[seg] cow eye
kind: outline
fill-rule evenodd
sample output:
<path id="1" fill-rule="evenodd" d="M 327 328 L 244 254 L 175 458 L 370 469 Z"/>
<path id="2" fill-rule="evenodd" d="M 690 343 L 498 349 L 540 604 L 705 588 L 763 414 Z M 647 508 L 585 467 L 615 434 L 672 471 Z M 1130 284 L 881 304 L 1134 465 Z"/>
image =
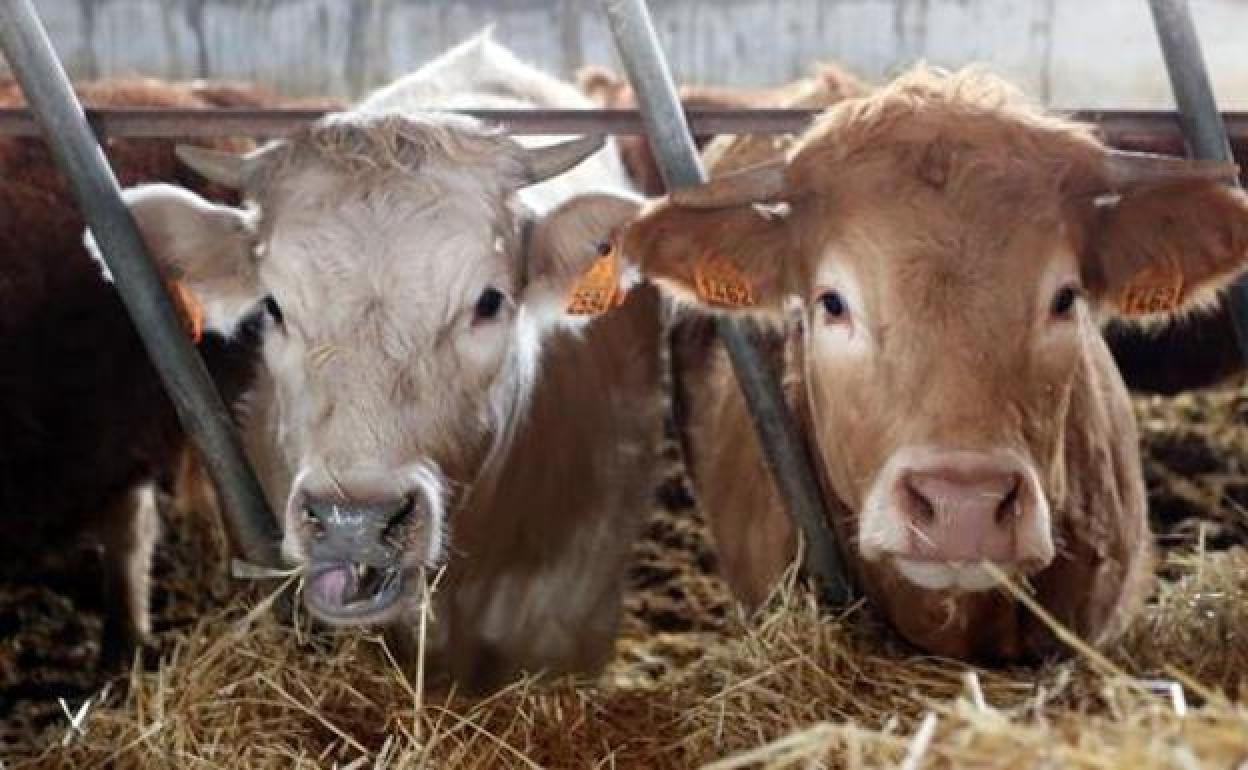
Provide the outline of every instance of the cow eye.
<path id="1" fill-rule="evenodd" d="M 270 294 L 264 298 L 265 310 L 278 326 L 284 325 L 284 317 L 280 307 L 276 300 Z"/>
<path id="2" fill-rule="evenodd" d="M 478 299 L 474 311 L 474 321 L 486 321 L 494 319 L 501 310 L 506 299 L 505 295 L 499 290 L 489 287 L 484 290 Z"/>
<path id="3" fill-rule="evenodd" d="M 1052 300 L 1051 307 L 1052 316 L 1057 319 L 1068 319 L 1072 317 L 1076 303 L 1082 292 L 1079 286 L 1071 285 L 1066 285 L 1057 290 Z"/>
<path id="4" fill-rule="evenodd" d="M 822 305 L 828 321 L 837 321 L 845 319 L 848 315 L 848 310 L 847 305 L 840 293 L 834 290 L 828 290 L 819 295 L 818 301 Z"/>

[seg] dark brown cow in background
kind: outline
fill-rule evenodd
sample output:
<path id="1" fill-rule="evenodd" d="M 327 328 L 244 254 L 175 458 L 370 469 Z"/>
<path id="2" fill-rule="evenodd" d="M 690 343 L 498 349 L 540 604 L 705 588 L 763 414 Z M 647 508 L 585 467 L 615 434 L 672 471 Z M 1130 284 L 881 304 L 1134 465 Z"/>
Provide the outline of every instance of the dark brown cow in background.
<path id="1" fill-rule="evenodd" d="M 80 543 L 101 549 L 105 659 L 114 662 L 147 631 L 147 574 L 157 524 L 148 483 L 171 468 L 185 442 L 179 423 L 114 288 L 104 281 L 82 244 L 83 221 L 41 139 L 0 138 L 0 344 L 0 529 L 0 557 L 7 573 L 20 578 L 41 551 L 69 549 Z M 76 88 L 85 105 L 208 108 L 228 94 L 230 103 L 264 104 L 271 97 L 232 83 L 224 89 L 179 85 L 144 79 L 81 83 Z M 114 139 L 105 142 L 105 151 L 122 185 L 168 180 L 191 186 L 213 199 L 235 201 L 235 192 L 200 180 L 175 159 L 172 140 Z M 220 336 L 208 335 L 199 347 L 227 400 L 238 394 L 251 378 L 248 333 L 227 344 Z M 0 105 L 22 104 L 15 84 L 0 82 Z M 245 149 L 250 143 L 224 140 L 213 144 L 223 149 Z"/>
<path id="2" fill-rule="evenodd" d="M 1057 619 L 1094 644 L 1109 642 L 1125 629 L 1150 585 L 1152 549 L 1134 420 L 1126 391 L 1098 330 L 1106 316 L 1164 315 L 1199 302 L 1241 269 L 1248 254 L 1248 200 L 1219 184 L 1228 169 L 1124 156 L 1103 146 L 1088 129 L 1042 114 L 994 78 L 975 74 L 941 75 L 920 70 L 869 96 L 831 107 L 784 160 L 726 177 L 651 205 L 625 233 L 620 251 L 646 275 L 696 304 L 753 315 L 772 331 L 777 363 L 822 479 L 834 520 L 860 584 L 903 635 L 926 650 L 950 656 L 1002 661 L 1048 654 L 1056 645 L 1045 626 L 995 586 L 985 561 L 1033 585 L 1036 597 Z M 796 535 L 765 473 L 753 429 L 722 352 L 716 349 L 681 377 L 696 491 L 710 518 L 726 576 L 747 604 L 763 601 L 795 555 Z"/>

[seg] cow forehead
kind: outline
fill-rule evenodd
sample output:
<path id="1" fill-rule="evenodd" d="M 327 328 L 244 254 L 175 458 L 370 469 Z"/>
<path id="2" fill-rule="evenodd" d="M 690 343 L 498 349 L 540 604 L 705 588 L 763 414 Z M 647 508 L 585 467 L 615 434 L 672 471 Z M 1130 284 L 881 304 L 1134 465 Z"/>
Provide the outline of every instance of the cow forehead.
<path id="1" fill-rule="evenodd" d="M 1027 291 L 1043 282 L 1041 278 L 1057 268 L 1076 275 L 1074 251 L 1056 196 L 1047 199 L 1029 196 L 1010 200 L 1010 194 L 990 185 L 973 197 L 959 191 L 932 190 L 922 183 L 895 176 L 874 182 L 862 180 L 844 195 L 822 196 L 806 219 L 816 231 L 813 276 L 817 281 L 828 263 L 850 263 L 858 281 L 889 288 L 895 292 L 930 296 L 933 302 L 955 300 L 958 295 L 971 292 L 1006 293 L 1012 290 Z"/>
<path id="2" fill-rule="evenodd" d="M 520 261 L 514 249 L 516 222 L 510 203 L 487 175 L 462 170 L 452 173 L 435 165 L 418 174 L 389 173 L 351 174 L 317 165 L 283 177 L 263 202 L 263 246 L 259 256 L 261 279 L 283 307 L 283 312 L 309 333 L 339 333 L 382 313 L 414 335 L 443 328 L 488 285 L 510 293 L 519 281 Z"/>

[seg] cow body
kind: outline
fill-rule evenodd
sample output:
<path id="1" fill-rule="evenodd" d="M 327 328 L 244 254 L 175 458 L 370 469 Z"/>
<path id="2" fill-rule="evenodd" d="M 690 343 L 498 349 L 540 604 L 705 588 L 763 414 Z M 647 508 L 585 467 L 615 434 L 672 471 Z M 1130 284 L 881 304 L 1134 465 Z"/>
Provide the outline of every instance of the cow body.
<path id="1" fill-rule="evenodd" d="M 0 524 L 6 533 L 0 542 L 9 569 L 26 570 L 41 549 L 64 550 L 77 541 L 102 549 L 105 657 L 115 662 L 147 629 L 147 576 L 156 523 L 149 482 L 168 468 L 185 442 L 176 415 L 114 288 L 105 282 L 81 243 L 82 219 L 41 140 L 9 138 L 0 142 L 0 239 L 6 251 L 0 276 L 0 479 Z M 172 143 L 165 140 L 115 140 L 105 145 L 110 162 L 123 183 L 181 180 L 213 198 L 233 196 L 223 188 L 197 181 L 175 161 Z M 87 105 L 207 107 L 190 87 L 139 80 L 79 84 L 76 90 Z M 249 379 L 250 355 L 211 334 L 199 347 L 227 399 L 237 394 Z M 20 95 L 10 83 L 0 88 L 5 105 L 20 104 Z"/>
<path id="2" fill-rule="evenodd" d="M 758 320 L 822 479 L 830 514 L 859 583 L 904 636 L 929 651 L 959 657 L 1001 661 L 1035 657 L 1052 651 L 1054 638 L 1002 591 L 983 561 L 1030 583 L 1049 613 L 1095 644 L 1119 635 L 1148 590 L 1152 550 L 1134 424 L 1126 391 L 1098 328 L 1110 316 L 1159 315 L 1203 302 L 1242 266 L 1248 241 L 1248 205 L 1212 178 L 1228 170 L 1115 153 L 1082 128 L 1041 114 L 997 80 L 973 74 L 942 75 L 919 71 L 878 92 L 832 107 L 781 161 L 725 177 L 651 206 L 622 238 L 624 258 L 682 298 L 727 313 L 723 292 L 707 292 L 707 281 L 730 285 Z M 762 602 L 795 554 L 795 536 L 763 468 L 748 416 L 714 342 L 694 326 L 685 328 L 677 348 L 681 405 L 697 494 L 710 519 L 727 577 L 748 604 Z"/>
<path id="3" fill-rule="evenodd" d="M 570 291 L 612 230 L 637 211 L 616 156 L 583 141 L 551 144 L 549 137 L 518 143 L 471 119 L 423 112 L 452 106 L 579 107 L 588 104 L 575 90 L 525 65 L 481 35 L 363 101 L 247 158 L 201 156 L 201 169 L 238 180 L 251 207 L 214 207 L 177 189 L 157 187 L 126 191 L 145 238 L 165 265 L 210 306 L 209 325 L 229 329 L 239 308 L 267 294 L 264 367 L 247 401 L 245 441 L 267 493 L 282 517 L 286 558 L 305 567 L 304 602 L 324 623 L 384 625 L 397 645 L 418 660 L 427 583 L 436 583 L 423 658 L 468 688 L 488 688 L 522 672 L 592 671 L 607 658 L 617 621 L 626 557 L 652 489 L 654 448 L 659 432 L 657 295 L 641 291 L 611 316 L 588 326 L 565 315 Z"/>

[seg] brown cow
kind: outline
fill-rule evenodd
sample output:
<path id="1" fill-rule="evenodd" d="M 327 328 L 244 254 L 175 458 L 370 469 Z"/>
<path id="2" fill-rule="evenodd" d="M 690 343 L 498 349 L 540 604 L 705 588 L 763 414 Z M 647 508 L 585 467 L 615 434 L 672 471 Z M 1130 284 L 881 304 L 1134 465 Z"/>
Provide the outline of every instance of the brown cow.
<path id="1" fill-rule="evenodd" d="M 995 586 L 983 560 L 1031 583 L 1042 606 L 1093 644 L 1111 640 L 1125 628 L 1150 584 L 1152 552 L 1134 420 L 1125 389 L 1098 330 L 1103 317 L 1166 313 L 1198 303 L 1242 267 L 1248 247 L 1248 202 L 1212 179 L 1228 170 L 1109 151 L 1087 128 L 1041 113 L 993 77 L 972 73 L 944 75 L 918 70 L 870 96 L 848 100 L 826 111 L 784 160 L 718 180 L 652 205 L 623 235 L 621 252 L 644 273 L 690 301 L 760 318 L 777 331 L 778 359 L 857 579 L 902 635 L 928 651 L 958 657 L 1009 661 L 1049 652 L 1054 642 L 1044 626 Z M 701 370 L 684 374 L 696 490 L 709 515 L 728 579 L 748 604 L 761 602 L 795 554 L 795 535 L 765 474 L 752 428 L 722 355 L 717 351 Z"/>
<path id="2" fill-rule="evenodd" d="M 819 65 L 813 76 L 771 88 L 746 88 L 694 85 L 684 85 L 679 88 L 679 98 L 685 107 L 704 108 L 826 107 L 848 97 L 864 94 L 866 87 L 852 75 L 832 65 Z M 645 136 L 620 136 L 617 140 L 623 162 L 637 187 L 648 195 L 660 195 L 666 190 L 656 160 Z M 604 108 L 629 109 L 636 107 L 635 96 L 628 82 L 604 67 L 589 66 L 577 73 L 578 86 L 592 99 Z M 782 151 L 792 137 L 759 135 L 723 136 L 698 135 L 694 137 L 698 149 L 707 148 L 708 159 L 722 153 L 730 153 L 735 158 L 746 158 L 755 153 L 765 153 L 768 158 Z"/>
<path id="3" fill-rule="evenodd" d="M 101 549 L 104 661 L 116 663 L 147 630 L 147 575 L 156 522 L 148 482 L 165 471 L 184 441 L 177 418 L 113 287 L 105 282 L 80 241 L 83 221 L 42 140 L 3 137 L 0 141 L 0 312 L 0 478 L 0 558 L 7 574 L 18 577 L 31 568 L 33 555 L 45 549 L 63 549 L 77 541 Z M 105 152 L 123 184 L 178 180 L 213 198 L 233 200 L 232 190 L 199 181 L 178 163 L 169 140 L 128 139 L 107 141 Z M 190 88 L 147 79 L 80 83 L 75 88 L 85 104 L 97 106 L 208 107 Z M 207 336 L 199 348 L 228 400 L 250 381 L 251 362 L 245 333 L 228 346 L 220 336 Z M 20 105 L 20 92 L 10 82 L 0 83 L 0 105 Z M 246 144 L 218 141 L 216 147 L 242 149 Z"/>

